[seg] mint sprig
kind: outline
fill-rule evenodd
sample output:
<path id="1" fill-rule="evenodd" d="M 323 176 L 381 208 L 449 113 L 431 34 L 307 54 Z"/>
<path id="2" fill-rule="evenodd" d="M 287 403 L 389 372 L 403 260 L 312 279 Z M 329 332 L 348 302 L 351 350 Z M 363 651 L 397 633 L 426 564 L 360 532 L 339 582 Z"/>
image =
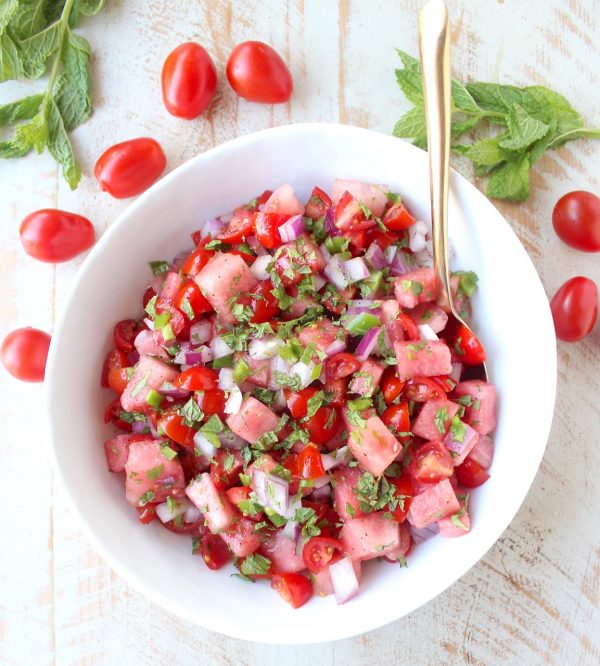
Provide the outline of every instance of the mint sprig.
<path id="1" fill-rule="evenodd" d="M 477 176 L 488 176 L 487 195 L 493 198 L 520 201 L 527 199 L 530 191 L 530 170 L 547 150 L 557 148 L 574 139 L 585 138 L 600 139 L 600 128 L 585 127 L 583 118 L 563 96 L 544 86 L 530 86 L 524 87 L 478 82 L 463 85 L 452 79 L 451 87 L 452 109 L 451 121 L 452 149 L 472 161 Z M 419 61 L 403 51 L 397 50 L 404 68 L 396 70 L 397 83 L 414 107 L 401 117 L 393 129 L 393 134 L 398 137 L 412 139 L 415 145 L 426 149 L 427 135 Z M 499 129 L 496 134 L 476 139 L 469 143 L 456 143 L 455 141 L 475 128 Z"/>
<path id="2" fill-rule="evenodd" d="M 49 80 L 45 92 L 33 95 L 0 106 L 0 127 L 14 127 L 14 136 L 0 142 L 0 158 L 15 158 L 24 156 L 33 149 L 40 153 L 46 148 L 62 167 L 63 177 L 74 190 L 82 177 L 67 133 L 88 119 L 92 112 L 90 74 L 89 68 L 90 48 L 86 40 L 72 31 L 81 16 L 94 16 L 103 6 L 105 0 L 68 0 L 49 2 L 45 0 L 2 0 L 0 4 L 0 82 L 20 78 L 37 79 L 49 69 Z"/>

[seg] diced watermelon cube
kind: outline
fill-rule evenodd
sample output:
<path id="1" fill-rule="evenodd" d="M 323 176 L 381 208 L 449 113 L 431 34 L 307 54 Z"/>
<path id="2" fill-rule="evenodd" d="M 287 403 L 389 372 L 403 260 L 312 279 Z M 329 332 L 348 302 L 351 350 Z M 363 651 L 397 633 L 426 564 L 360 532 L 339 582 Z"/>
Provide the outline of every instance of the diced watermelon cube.
<path id="1" fill-rule="evenodd" d="M 450 374 L 452 370 L 451 355 L 448 347 L 443 341 L 397 341 L 393 343 L 398 363 L 398 378 L 403 381 L 419 376 L 433 376 Z"/>
<path id="2" fill-rule="evenodd" d="M 385 425 L 378 416 L 373 415 L 366 419 L 363 423 L 353 424 L 345 411 L 345 416 L 348 423 L 349 431 L 348 444 L 360 467 L 375 476 L 380 476 L 399 454 L 402 447 L 400 443 Z"/>
<path id="3" fill-rule="evenodd" d="M 179 273 L 173 271 L 169 271 L 166 276 L 163 288 L 160 293 L 160 297 L 164 299 L 174 300 L 178 293 L 182 285 L 183 281 Z"/>
<path id="4" fill-rule="evenodd" d="M 494 444 L 491 438 L 485 435 L 481 435 L 472 449 L 469 454 L 470 458 L 484 469 L 489 469 L 492 463 L 494 451 Z"/>
<path id="5" fill-rule="evenodd" d="M 296 197 L 293 188 L 288 184 L 284 184 L 275 189 L 263 206 L 262 212 L 267 213 L 273 213 L 291 216 L 304 213 L 304 207 Z"/>
<path id="6" fill-rule="evenodd" d="M 318 319 L 299 331 L 298 338 L 301 344 L 305 347 L 312 343 L 318 351 L 326 352 L 330 345 L 340 339 L 345 341 L 347 338 L 347 331 L 341 327 L 334 325 L 330 319 L 325 317 Z"/>
<path id="7" fill-rule="evenodd" d="M 155 339 L 152 331 L 148 329 L 142 329 L 137 335 L 134 341 L 135 347 L 140 356 L 155 356 L 161 359 L 167 360 L 170 358 L 169 355 L 162 345 L 158 344 Z"/>
<path id="8" fill-rule="evenodd" d="M 358 467 L 351 467 L 343 466 L 334 470 L 333 475 L 333 481 L 334 507 L 336 511 L 344 521 L 364 515 L 358 505 L 358 497 L 354 491 L 363 473 Z"/>
<path id="9" fill-rule="evenodd" d="M 226 420 L 227 424 L 232 431 L 247 442 L 252 443 L 256 442 L 263 434 L 275 430 L 279 422 L 279 419 L 275 412 L 254 397 L 250 396 L 245 398 L 238 413 L 230 416 Z"/>
<path id="10" fill-rule="evenodd" d="M 378 186 L 354 180 L 335 179 L 332 189 L 332 200 L 336 205 L 347 191 L 356 199 L 364 204 L 371 212 L 376 217 L 381 217 L 387 202 L 385 192 L 388 186 Z"/>
<path id="11" fill-rule="evenodd" d="M 432 440 L 436 440 L 442 438 L 448 430 L 452 420 L 460 408 L 458 404 L 448 400 L 432 400 L 423 404 L 419 413 L 412 426 L 412 432 L 416 435 L 425 439 Z"/>
<path id="12" fill-rule="evenodd" d="M 306 568 L 302 555 L 301 549 L 299 554 L 296 553 L 296 541 L 287 537 L 279 530 L 269 535 L 263 542 L 260 547 L 260 552 L 271 560 L 272 564 L 272 570 L 281 573 L 299 572 Z"/>
<path id="13" fill-rule="evenodd" d="M 382 313 L 381 318 L 383 323 L 386 324 L 395 321 L 400 313 L 400 306 L 396 300 L 389 299 L 381 301 L 381 311 Z"/>
<path id="14" fill-rule="evenodd" d="M 460 510 L 460 505 L 451 483 L 448 479 L 444 479 L 429 488 L 423 492 L 413 497 L 409 513 L 411 523 L 418 528 L 422 528 Z"/>
<path id="15" fill-rule="evenodd" d="M 134 434 L 119 435 L 103 443 L 109 470 L 113 472 L 121 472 L 125 470 L 125 466 L 129 455 L 129 447 L 131 443 L 137 441 L 152 440 L 152 437 Z"/>
<path id="16" fill-rule="evenodd" d="M 219 533 L 229 548 L 235 557 L 245 557 L 255 552 L 261 544 L 261 537 L 254 530 L 256 523 L 248 518 L 242 517 L 238 521 L 233 523 L 232 527 L 227 531 Z"/>
<path id="17" fill-rule="evenodd" d="M 164 382 L 172 382 L 179 374 L 177 370 L 163 362 L 147 356 L 143 356 L 139 360 L 129 381 L 120 399 L 121 405 L 125 411 L 149 411 L 149 406 L 146 399 L 150 389 L 158 390 Z"/>
<path id="18" fill-rule="evenodd" d="M 256 386 L 265 388 L 268 387 L 270 366 L 271 363 L 269 359 L 252 359 L 249 354 L 245 353 L 243 354 L 236 354 L 236 362 L 240 357 L 246 362 L 251 372 L 251 373 L 246 379 L 246 381 Z"/>
<path id="19" fill-rule="evenodd" d="M 481 435 L 486 435 L 494 429 L 496 424 L 496 391 L 494 386 L 487 382 L 480 380 L 470 380 L 458 383 L 454 390 L 453 396 L 458 397 L 467 396 L 471 396 L 471 404 L 466 406 L 464 420 L 467 423 Z"/>
<path id="20" fill-rule="evenodd" d="M 355 393 L 367 397 L 369 397 L 373 395 L 378 386 L 384 371 L 384 367 L 382 364 L 370 359 L 366 359 L 361 365 L 359 371 L 355 373 L 349 385 L 348 389 L 351 393 Z"/>
<path id="21" fill-rule="evenodd" d="M 394 285 L 394 292 L 397 300 L 401 307 L 406 308 L 413 308 L 422 303 L 434 300 L 435 296 L 435 280 L 432 268 L 420 268 L 396 278 Z"/>
<path id="22" fill-rule="evenodd" d="M 191 482 L 187 487 L 185 491 L 187 496 L 198 509 L 202 512 L 210 530 L 213 533 L 220 533 L 229 529 L 236 518 L 236 514 L 233 506 L 225 494 L 218 489 L 214 483 L 209 473 L 202 473 Z"/>
<path id="23" fill-rule="evenodd" d="M 398 523 L 385 517 L 382 511 L 368 514 L 345 522 L 340 531 L 340 538 L 344 546 L 344 550 L 352 560 L 367 560 L 385 555 L 397 549 L 400 544 Z"/>
<path id="24" fill-rule="evenodd" d="M 230 302 L 230 298 L 243 293 L 252 291 L 258 283 L 245 262 L 239 255 L 228 253 L 216 253 L 195 278 L 196 282 L 211 305 L 216 312 L 221 322 L 230 325 L 237 322 L 232 310 L 234 304 Z"/>
<path id="25" fill-rule="evenodd" d="M 463 501 L 461 499 L 459 511 L 451 515 L 441 519 L 437 522 L 439 529 L 439 534 L 444 537 L 459 537 L 468 534 L 471 528 L 471 522 L 468 510 Z"/>
<path id="26" fill-rule="evenodd" d="M 317 302 L 313 297 L 305 295 L 301 297 L 297 297 L 293 304 L 286 310 L 282 314 L 282 319 L 287 320 L 297 319 L 304 315 L 309 308 L 315 307 L 319 306 Z"/>
<path id="27" fill-rule="evenodd" d="M 427 324 L 436 333 L 441 332 L 446 326 L 448 319 L 448 314 L 442 309 L 433 303 L 421 303 L 407 313 L 417 324 Z"/>
<path id="28" fill-rule="evenodd" d="M 181 489 L 185 486 L 184 472 L 178 458 L 170 460 L 163 456 L 161 448 L 165 441 L 145 437 L 129 443 L 129 454 L 125 465 L 126 479 L 125 487 L 127 500 L 135 506 L 140 506 L 140 497 L 143 503 L 150 502 L 163 502 L 174 490 Z M 154 494 L 148 497 L 149 492 Z"/>
<path id="29" fill-rule="evenodd" d="M 407 522 L 399 523 L 399 546 L 394 550 L 389 552 L 385 555 L 385 559 L 394 562 L 400 561 L 402 559 L 406 558 L 412 547 L 412 539 L 410 527 Z"/>

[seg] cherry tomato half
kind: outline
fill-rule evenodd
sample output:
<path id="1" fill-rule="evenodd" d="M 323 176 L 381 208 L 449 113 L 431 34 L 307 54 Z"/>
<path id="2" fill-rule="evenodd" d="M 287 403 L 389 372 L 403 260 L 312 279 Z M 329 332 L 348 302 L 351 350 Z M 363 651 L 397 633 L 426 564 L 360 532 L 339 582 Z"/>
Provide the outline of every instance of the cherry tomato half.
<path id="1" fill-rule="evenodd" d="M 279 232 L 279 228 L 290 216 L 273 213 L 268 213 L 258 212 L 254 214 L 254 224 L 256 237 L 262 246 L 268 249 L 274 249 L 278 247 L 283 243 Z"/>
<path id="2" fill-rule="evenodd" d="M 7 371 L 13 376 L 21 381 L 34 382 L 40 382 L 44 380 L 46 363 L 51 339 L 49 335 L 43 331 L 30 327 L 13 330 L 5 337 L 0 348 L 0 358 Z"/>
<path id="3" fill-rule="evenodd" d="M 407 516 L 414 493 L 412 481 L 408 475 L 404 474 L 403 475 L 389 480 L 390 483 L 395 487 L 394 498 L 398 500 L 397 507 L 390 511 L 397 522 L 404 522 Z"/>
<path id="4" fill-rule="evenodd" d="M 210 56 L 202 46 L 193 42 L 187 42 L 176 47 L 167 57 L 164 64 L 161 76 L 163 101 L 168 112 L 174 116 L 186 119 L 193 119 L 199 116 L 206 108 L 215 95 L 217 84 L 217 72 L 214 64 Z"/>
<path id="5" fill-rule="evenodd" d="M 200 544 L 201 554 L 205 563 L 210 569 L 215 570 L 219 569 L 231 560 L 231 553 L 225 541 L 217 534 L 209 534 L 202 535 Z"/>
<path id="6" fill-rule="evenodd" d="M 397 231 L 407 229 L 415 223 L 415 219 L 401 202 L 399 202 L 392 205 L 385 213 L 382 222 L 389 229 Z"/>
<path id="7" fill-rule="evenodd" d="M 321 455 L 318 448 L 313 444 L 309 442 L 297 456 L 296 463 L 297 476 L 307 479 L 313 479 L 321 477 L 325 475 L 325 470 L 322 461 Z"/>
<path id="8" fill-rule="evenodd" d="M 475 488 L 480 486 L 489 479 L 489 473 L 477 463 L 468 456 L 463 463 L 455 468 L 456 477 L 460 485 L 466 488 Z"/>
<path id="9" fill-rule="evenodd" d="M 313 537 L 306 542 L 303 551 L 303 558 L 306 566 L 312 573 L 318 573 L 327 566 L 337 552 L 343 552 L 343 543 L 336 539 L 325 537 Z"/>
<path id="10" fill-rule="evenodd" d="M 129 363 L 126 354 L 122 351 L 118 349 L 114 349 L 107 353 L 104 361 L 101 378 L 101 386 L 104 388 L 109 388 L 109 383 L 108 378 L 110 373 L 116 370 L 120 370 L 128 367 Z"/>
<path id="11" fill-rule="evenodd" d="M 287 406 L 292 416 L 296 419 L 300 419 L 307 415 L 307 406 L 308 400 L 314 396 L 317 392 L 317 389 L 308 387 L 296 392 L 292 392 L 286 389 L 285 392 Z"/>
<path id="12" fill-rule="evenodd" d="M 269 104 L 283 103 L 290 99 L 293 88 L 293 81 L 287 65 L 276 51 L 268 45 L 258 41 L 247 41 L 236 46 L 231 53 L 227 62 L 226 73 L 229 84 L 238 95 L 250 101 Z"/>
<path id="13" fill-rule="evenodd" d="M 225 414 L 224 410 L 226 401 L 224 390 L 220 389 L 216 389 L 201 392 L 197 396 L 197 400 L 200 407 L 206 416 L 210 416 L 216 414 L 221 418 L 225 418 Z"/>
<path id="14" fill-rule="evenodd" d="M 216 235 L 216 239 L 220 240 L 226 243 L 235 243 L 242 242 L 248 236 L 252 235 L 254 228 L 254 214 L 243 208 L 238 208 L 234 212 L 233 216 L 228 225 L 221 233 Z"/>
<path id="15" fill-rule="evenodd" d="M 561 340 L 569 342 L 579 341 L 587 336 L 594 327 L 598 312 L 598 288 L 592 280 L 579 276 L 570 279 L 560 287 L 552 299 L 550 304 L 557 337 Z"/>
<path id="16" fill-rule="evenodd" d="M 325 365 L 327 382 L 329 381 L 346 377 L 356 372 L 360 369 L 361 363 L 352 353 L 343 352 L 334 355 L 327 359 Z"/>
<path id="17" fill-rule="evenodd" d="M 452 456 L 441 441 L 429 441 L 417 447 L 413 452 L 411 461 L 407 468 L 408 473 L 414 478 L 419 481 L 427 483 L 435 483 L 451 477 L 454 471 L 454 465 Z"/>
<path id="18" fill-rule="evenodd" d="M 116 397 L 106 408 L 104 414 L 104 423 L 107 424 L 111 423 L 116 427 L 126 432 L 132 432 L 132 425 L 126 421 L 121 419 L 120 415 L 123 410 L 120 401 L 120 397 Z"/>
<path id="19" fill-rule="evenodd" d="M 190 449 L 194 448 L 194 437 L 195 431 L 191 428 L 183 424 L 183 418 L 177 413 L 171 412 L 163 415 L 158 421 L 158 425 L 168 438 L 185 447 Z"/>
<path id="20" fill-rule="evenodd" d="M 575 191 L 567 194 L 559 199 L 553 210 L 552 219 L 554 230 L 562 241 L 574 248 L 586 252 L 600 252 L 600 198 L 591 192 L 583 191 Z"/>
<path id="21" fill-rule="evenodd" d="M 134 341 L 140 329 L 136 321 L 131 319 L 120 321 L 116 324 L 113 331 L 113 335 L 116 348 L 126 353 L 132 353 L 135 349 Z"/>
<path id="22" fill-rule="evenodd" d="M 213 257 L 215 253 L 202 247 L 197 247 L 186 260 L 182 267 L 182 272 L 187 275 L 193 276 L 197 275 L 208 262 Z"/>
<path id="23" fill-rule="evenodd" d="M 193 366 L 180 374 L 174 381 L 175 386 L 184 390 L 193 391 L 209 391 L 218 389 L 218 375 L 214 369 L 201 366 Z"/>
<path id="24" fill-rule="evenodd" d="M 132 197 L 144 191 L 160 177 L 166 166 L 166 157 L 160 145 L 152 138 L 143 137 L 126 141 L 115 145 L 107 149 L 100 157 L 96 163 L 94 173 L 102 191 L 106 191 L 114 197 L 119 199 Z"/>
<path id="25" fill-rule="evenodd" d="M 446 394 L 440 385 L 427 377 L 416 377 L 407 381 L 403 389 L 403 394 L 406 398 L 415 402 L 425 402 L 432 400 L 444 399 Z"/>
<path id="26" fill-rule="evenodd" d="M 42 209 L 27 215 L 23 220 L 20 226 L 20 236 L 25 252 L 39 261 L 50 263 L 57 263 L 69 260 L 90 248 L 95 240 L 95 234 L 94 227 L 88 219 L 76 214 L 56 209 Z"/>
<path id="27" fill-rule="evenodd" d="M 340 422 L 340 418 L 338 410 L 334 407 L 328 406 L 324 406 L 319 408 L 313 416 L 308 419 L 306 426 L 310 436 L 311 441 L 320 444 L 325 444 L 331 440 L 336 434 L 339 428 Z"/>
<path id="28" fill-rule="evenodd" d="M 478 365 L 486 360 L 486 353 L 481 343 L 475 334 L 464 324 L 459 324 L 453 337 L 453 343 L 454 349 L 459 357 L 461 362 L 466 365 Z"/>
<path id="29" fill-rule="evenodd" d="M 310 197 L 305 207 L 305 216 L 315 220 L 325 215 L 328 209 L 333 204 L 328 194 L 318 187 L 314 187 Z"/>
<path id="30" fill-rule="evenodd" d="M 309 600 L 313 594 L 312 584 L 306 577 L 299 573 L 279 573 L 273 575 L 271 579 L 271 587 L 278 592 L 285 601 L 292 605 L 293 608 L 299 608 Z"/>
<path id="31" fill-rule="evenodd" d="M 191 321 L 197 318 L 201 314 L 212 312 L 213 308 L 196 283 L 192 281 L 184 285 L 180 290 L 175 298 L 174 303 L 177 308 L 185 314 L 187 318 Z"/>
<path id="32" fill-rule="evenodd" d="M 386 426 L 391 430 L 396 437 L 402 441 L 406 441 L 410 439 L 410 436 L 406 435 L 400 435 L 400 433 L 406 433 L 410 431 L 410 419 L 408 405 L 408 401 L 403 401 L 398 404 L 390 405 L 381 416 L 381 419 Z"/>
<path id="33" fill-rule="evenodd" d="M 278 301 L 272 293 L 272 284 L 270 280 L 260 282 L 252 291 L 250 295 L 250 306 L 254 313 L 250 321 L 252 323 L 264 323 L 274 318 L 280 311 Z"/>
<path id="34" fill-rule="evenodd" d="M 405 383 L 398 378 L 395 367 L 390 366 L 385 369 L 381 379 L 380 386 L 384 400 L 387 405 L 391 405 L 400 395 Z"/>
<path id="35" fill-rule="evenodd" d="M 210 475 L 216 487 L 220 489 L 227 489 L 240 483 L 239 475 L 243 468 L 243 460 L 241 455 L 238 450 L 230 451 L 223 448 L 219 448 L 213 457 L 210 468 Z M 230 457 L 233 456 L 233 461 Z"/>

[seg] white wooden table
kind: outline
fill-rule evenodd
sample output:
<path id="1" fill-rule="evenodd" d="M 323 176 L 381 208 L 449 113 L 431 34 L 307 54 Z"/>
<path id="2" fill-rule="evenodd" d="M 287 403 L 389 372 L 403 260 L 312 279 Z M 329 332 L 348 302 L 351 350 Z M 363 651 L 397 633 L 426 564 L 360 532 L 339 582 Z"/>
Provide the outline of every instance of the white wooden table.
<path id="1" fill-rule="evenodd" d="M 444 594 L 403 620 L 351 640 L 302 648 L 266 646 L 225 638 L 182 621 L 148 602 L 113 573 L 88 545 L 50 465 L 49 443 L 43 426 L 42 387 L 20 384 L 0 372 L 0 440 L 3 472 L 0 484 L 0 660 L 10 664 L 287 664 L 600 664 L 600 421 L 600 325 L 586 341 L 576 345 L 559 344 L 559 382 L 556 415 L 546 455 L 527 499 L 509 529 L 476 567 Z M 104 11 L 80 30 L 92 43 L 95 115 L 72 136 L 85 177 L 77 191 L 71 194 L 48 155 L 0 163 L 0 336 L 22 324 L 50 330 L 81 259 L 56 267 L 35 263 L 22 252 L 17 233 L 20 220 L 31 210 L 55 205 L 90 217 L 100 235 L 127 204 L 100 194 L 90 174 L 100 151 L 118 140 L 149 134 L 165 147 L 170 168 L 227 139 L 273 125 L 311 120 L 338 121 L 389 132 L 407 104 L 394 83 L 395 46 L 416 54 L 417 0 L 320 0 L 206 1 L 113 0 Z M 600 125 L 600 5 L 597 0 L 454 0 L 451 4 L 454 73 L 460 79 L 546 84 L 563 93 L 592 124 Z M 528 250 L 550 295 L 570 275 L 585 274 L 600 283 L 599 257 L 580 254 L 560 243 L 552 232 L 550 215 L 557 196 L 576 188 L 600 192 L 600 143 L 576 142 L 543 158 L 535 172 L 531 197 L 525 205 L 499 205 Z M 220 74 L 218 96 L 208 112 L 197 122 L 179 121 L 166 114 L 161 103 L 159 77 L 163 59 L 176 44 L 192 39 L 201 42 L 215 58 Z M 235 43 L 254 38 L 267 41 L 281 52 L 293 71 L 296 87 L 292 102 L 272 108 L 240 101 L 229 89 L 223 74 L 227 55 Z M 9 83 L 0 86 L 0 103 L 13 98 L 27 86 Z M 525 407 L 529 388 L 519 386 Z M 457 164 L 471 178 L 470 167 Z"/>

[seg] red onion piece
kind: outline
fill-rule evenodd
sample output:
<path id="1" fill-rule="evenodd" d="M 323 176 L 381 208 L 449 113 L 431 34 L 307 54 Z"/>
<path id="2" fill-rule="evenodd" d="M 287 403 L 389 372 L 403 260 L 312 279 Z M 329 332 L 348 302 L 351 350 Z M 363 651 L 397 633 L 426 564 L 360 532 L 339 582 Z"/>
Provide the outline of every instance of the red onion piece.
<path id="1" fill-rule="evenodd" d="M 376 243 L 372 243 L 367 250 L 364 257 L 367 262 L 376 270 L 380 270 L 384 268 L 389 264 L 384 253 L 380 246 Z"/>
<path id="2" fill-rule="evenodd" d="M 213 352 L 211 348 L 206 346 L 201 346 L 197 351 L 201 352 L 202 362 L 205 364 L 210 362 L 214 360 L 214 356 Z"/>
<path id="3" fill-rule="evenodd" d="M 316 491 L 324 487 L 329 485 L 331 480 L 329 476 L 326 474 L 316 478 L 312 480 L 312 486 Z"/>
<path id="4" fill-rule="evenodd" d="M 398 251 L 395 255 L 391 264 L 390 265 L 390 272 L 392 276 L 400 276 L 410 272 L 414 268 L 407 261 L 405 257 L 408 256 L 402 251 Z"/>
<path id="5" fill-rule="evenodd" d="M 333 255 L 323 271 L 327 277 L 337 288 L 342 290 L 348 287 L 349 283 L 348 278 L 344 269 L 343 264 L 338 255 Z"/>
<path id="6" fill-rule="evenodd" d="M 132 432 L 135 434 L 142 434 L 148 431 L 148 425 L 146 421 L 139 421 L 135 420 L 132 424 Z"/>
<path id="7" fill-rule="evenodd" d="M 332 587 L 338 604 L 344 603 L 354 597 L 358 593 L 359 583 L 352 562 L 348 556 L 345 556 L 329 566 L 329 571 Z"/>
<path id="8" fill-rule="evenodd" d="M 282 242 L 290 242 L 296 240 L 305 230 L 303 216 L 298 214 L 291 217 L 283 224 L 279 228 L 279 232 Z"/>
<path id="9" fill-rule="evenodd" d="M 215 454 L 217 449 L 206 437 L 201 431 L 197 431 L 194 436 L 194 444 L 197 450 L 204 454 L 207 458 L 212 459 Z"/>
<path id="10" fill-rule="evenodd" d="M 341 267 L 350 283 L 354 283 L 360 281 L 369 277 L 370 273 L 367 265 L 362 257 L 356 257 L 352 259 L 342 262 Z"/>
<path id="11" fill-rule="evenodd" d="M 186 364 L 191 366 L 198 365 L 202 365 L 204 364 L 202 352 L 194 350 L 195 351 L 186 352 L 185 355 Z"/>
<path id="12" fill-rule="evenodd" d="M 365 361 L 371 354 L 377 345 L 378 337 L 381 331 L 381 327 L 377 327 L 369 330 L 362 338 L 356 349 L 356 356 L 358 360 Z"/>
<path id="13" fill-rule="evenodd" d="M 331 496 L 331 486 L 328 484 L 314 490 L 311 495 L 312 498 L 317 501 L 327 501 Z"/>
<path id="14" fill-rule="evenodd" d="M 389 266 L 393 261 L 396 254 L 398 250 L 398 246 L 394 245 L 389 245 L 386 249 L 384 253 L 386 261 L 386 262 Z"/>
<path id="15" fill-rule="evenodd" d="M 159 387 L 158 392 L 165 396 L 168 396 L 177 399 L 181 399 L 187 397 L 190 391 L 176 387 L 170 382 L 165 382 Z"/>
<path id="16" fill-rule="evenodd" d="M 332 356 L 339 353 L 343 352 L 346 348 L 346 343 L 342 338 L 333 342 L 326 348 L 325 352 L 328 356 Z"/>
<path id="17" fill-rule="evenodd" d="M 140 359 L 140 355 L 138 351 L 134 351 L 127 354 L 127 359 L 130 367 L 134 366 L 139 360 Z"/>
<path id="18" fill-rule="evenodd" d="M 342 231 L 335 225 L 335 207 L 331 206 L 327 209 L 324 219 L 324 230 L 331 236 L 341 235 Z"/>
<path id="19" fill-rule="evenodd" d="M 207 221 L 202 228 L 201 233 L 201 238 L 205 238 L 209 236 L 213 238 L 220 233 L 228 224 L 219 218 L 215 218 Z"/>
<path id="20" fill-rule="evenodd" d="M 237 435 L 230 430 L 226 430 L 218 434 L 218 437 L 221 443 L 224 448 L 235 449 L 240 449 L 246 446 L 247 442 Z"/>
<path id="21" fill-rule="evenodd" d="M 423 528 L 416 528 L 411 522 L 411 532 L 414 540 L 415 544 L 419 544 L 437 535 L 439 531 L 438 523 L 433 523 Z M 409 511 L 408 519 L 410 523 L 411 521 L 410 512 Z"/>
<path id="22" fill-rule="evenodd" d="M 212 329 L 211 323 L 206 320 L 202 320 L 191 325 L 189 340 L 192 345 L 199 345 L 209 341 L 211 337 Z"/>
<path id="23" fill-rule="evenodd" d="M 454 465 L 457 466 L 461 464 L 476 444 L 479 438 L 479 434 L 472 428 L 468 424 L 464 424 L 465 429 L 463 433 L 463 437 L 462 441 L 456 440 L 450 430 L 443 441 L 443 443 L 447 449 L 456 454 L 453 458 Z"/>
<path id="24" fill-rule="evenodd" d="M 253 486 L 259 501 L 263 506 L 271 508 L 280 515 L 284 515 L 288 512 L 289 506 L 289 483 L 285 480 L 271 474 L 267 474 L 264 470 L 253 469 Z"/>
<path id="25" fill-rule="evenodd" d="M 257 256 L 270 256 L 268 252 L 262 245 L 255 236 L 246 236 L 246 242 L 251 249 L 255 252 Z"/>

